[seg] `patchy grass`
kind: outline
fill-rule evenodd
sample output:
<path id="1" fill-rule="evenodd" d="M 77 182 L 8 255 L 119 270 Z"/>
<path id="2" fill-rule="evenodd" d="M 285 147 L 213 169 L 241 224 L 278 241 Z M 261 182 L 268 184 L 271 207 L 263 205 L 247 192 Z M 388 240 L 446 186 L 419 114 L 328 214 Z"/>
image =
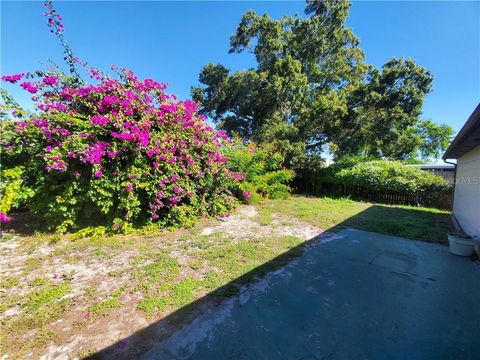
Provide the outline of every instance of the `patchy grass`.
<path id="1" fill-rule="evenodd" d="M 25 296 L 20 303 L 20 306 L 26 310 L 26 312 L 31 312 L 40 308 L 47 305 L 51 305 L 54 300 L 58 300 L 65 296 L 65 295 L 69 293 L 71 286 L 68 282 L 63 284 L 48 284 L 44 287 Z"/>
<path id="2" fill-rule="evenodd" d="M 13 235 L 0 243 L 0 255 L 4 260 L 1 267 L 0 318 L 1 331 L 0 346 L 10 357 L 52 357 L 56 350 L 70 357 L 93 353 L 93 349 L 101 349 L 173 313 L 181 315 L 172 318 L 173 326 L 178 326 L 196 314 L 198 303 L 215 303 L 238 292 L 242 286 L 286 264 L 302 253 L 304 242 L 325 231 L 338 231 L 346 226 L 409 238 L 431 241 L 444 241 L 449 222 L 449 213 L 440 210 L 400 206 L 377 205 L 345 199 L 292 197 L 286 200 L 269 200 L 256 207 L 244 207 L 231 217 L 220 220 L 208 219 L 201 222 L 194 228 L 169 231 L 149 228 L 126 235 L 107 236 L 103 229 L 90 228 L 74 235 L 38 234 L 26 236 Z"/>
<path id="3" fill-rule="evenodd" d="M 271 207 L 267 207 L 262 211 L 260 211 L 258 217 L 258 221 L 260 225 L 266 226 L 271 224 L 273 220 L 273 208 Z"/>
<path id="4" fill-rule="evenodd" d="M 188 278 L 181 281 L 172 288 L 170 297 L 171 301 L 168 303 L 175 308 L 179 308 L 192 302 L 195 298 L 195 294 L 196 290 L 202 286 L 201 281 L 196 280 L 194 279 Z"/>
<path id="5" fill-rule="evenodd" d="M 1 322 L 1 329 L 2 334 L 9 334 L 0 338 L 2 351 L 17 356 L 24 356 L 33 349 L 37 349 L 41 348 L 55 340 L 58 335 L 48 326 L 53 322 L 62 319 L 72 304 L 71 298 L 61 298 L 68 293 L 69 285 L 65 284 L 52 285 L 50 284 L 41 290 L 27 295 L 23 297 L 16 297 L 10 298 L 11 302 L 9 306 L 19 305 L 24 311 L 17 316 L 12 316 L 4 317 Z"/>
<path id="6" fill-rule="evenodd" d="M 158 311 L 162 312 L 166 310 L 168 307 L 169 302 L 167 300 L 164 296 L 153 295 L 149 295 L 140 301 L 138 305 L 138 309 L 143 311 L 144 312 L 150 317 L 155 313 Z"/>
<path id="7" fill-rule="evenodd" d="M 19 281 L 21 277 L 20 275 L 9 275 L 11 276 L 7 276 L 1 281 L 0 285 L 0 289 L 1 288 L 7 289 L 12 287 L 18 285 Z"/>
<path id="8" fill-rule="evenodd" d="M 179 266 L 178 261 L 173 258 L 167 257 L 162 254 L 152 259 L 153 263 L 147 265 L 142 268 L 139 273 L 139 276 L 143 278 L 148 283 L 156 283 L 161 281 L 165 283 L 177 277 L 179 270 Z"/>
<path id="9" fill-rule="evenodd" d="M 34 270 L 38 268 L 42 265 L 41 259 L 39 258 L 30 258 L 26 260 L 25 265 L 25 271 L 29 272 Z"/>
<path id="10" fill-rule="evenodd" d="M 88 306 L 87 313 L 84 315 L 86 318 L 100 316 L 104 316 L 106 315 L 113 309 L 121 307 L 122 303 L 118 298 L 118 296 L 112 296 L 93 305 L 89 307 Z"/>
<path id="11" fill-rule="evenodd" d="M 259 208 L 261 214 L 278 213 L 297 218 L 305 222 L 319 227 L 325 230 L 338 231 L 346 227 L 350 227 L 390 235 L 435 242 L 446 242 L 446 232 L 451 230 L 450 212 L 438 209 L 396 205 L 391 206 L 355 201 L 345 198 L 331 198 L 327 197 L 317 198 L 311 198 L 296 196 L 285 200 L 269 200 L 263 207 Z"/>
<path id="12" fill-rule="evenodd" d="M 39 278 L 38 278 L 29 283 L 29 286 L 34 287 L 42 286 L 48 282 L 48 279 L 45 277 L 41 277 Z"/>

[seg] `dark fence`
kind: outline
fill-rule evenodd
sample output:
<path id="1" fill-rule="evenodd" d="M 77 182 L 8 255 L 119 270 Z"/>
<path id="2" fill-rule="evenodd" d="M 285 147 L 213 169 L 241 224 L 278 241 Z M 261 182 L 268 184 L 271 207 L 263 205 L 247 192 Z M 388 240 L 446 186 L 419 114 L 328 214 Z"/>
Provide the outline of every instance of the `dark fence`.
<path id="1" fill-rule="evenodd" d="M 326 195 L 349 196 L 353 198 L 357 198 L 379 203 L 407 205 L 435 207 L 442 209 L 451 210 L 452 206 L 452 191 L 438 192 L 406 192 L 384 191 L 375 191 L 361 187 L 354 187 L 345 185 L 319 182 L 311 182 L 296 178 L 293 184 L 294 189 L 296 193 L 300 193 L 312 195 Z"/>

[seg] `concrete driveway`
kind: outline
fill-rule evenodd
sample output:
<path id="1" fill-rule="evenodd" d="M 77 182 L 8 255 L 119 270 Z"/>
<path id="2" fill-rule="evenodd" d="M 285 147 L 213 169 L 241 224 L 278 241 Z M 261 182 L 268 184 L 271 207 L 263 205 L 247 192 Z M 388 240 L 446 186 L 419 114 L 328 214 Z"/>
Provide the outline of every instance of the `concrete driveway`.
<path id="1" fill-rule="evenodd" d="M 254 285 L 243 290 L 240 295 L 227 301 L 220 307 L 207 312 L 144 355 L 144 359 L 397 359 L 480 359 L 480 267 L 469 259 L 450 254 L 446 246 L 415 241 L 351 229 L 346 229 L 329 239 L 311 245 L 302 256 L 286 267 L 269 275 Z"/>

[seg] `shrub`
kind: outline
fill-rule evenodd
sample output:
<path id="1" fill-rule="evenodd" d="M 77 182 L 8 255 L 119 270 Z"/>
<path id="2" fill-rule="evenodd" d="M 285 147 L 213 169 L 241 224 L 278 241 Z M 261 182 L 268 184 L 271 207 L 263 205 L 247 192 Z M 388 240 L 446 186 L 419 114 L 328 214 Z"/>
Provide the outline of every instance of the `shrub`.
<path id="1" fill-rule="evenodd" d="M 13 168 L 2 170 L 0 185 L 0 194 L 1 198 L 0 203 L 0 212 L 7 214 L 12 207 L 18 209 L 26 206 L 27 201 L 32 195 L 32 189 L 22 185 L 22 181 L 23 167 L 19 166 Z"/>
<path id="2" fill-rule="evenodd" d="M 290 194 L 291 190 L 288 184 L 294 175 L 293 171 L 282 168 L 283 157 L 270 146 L 256 146 L 252 143 L 245 145 L 237 139 L 234 146 L 226 148 L 225 154 L 228 159 L 227 163 L 229 168 L 234 171 L 233 175 L 239 180 L 246 180 L 238 184 L 237 191 L 238 195 L 244 198 L 250 203 L 254 203 L 263 197 L 275 199 L 280 198 L 287 198 Z"/>
<path id="3" fill-rule="evenodd" d="M 150 79 L 140 80 L 130 71 L 122 70 L 113 78 L 90 69 L 90 74 L 96 84 L 72 86 L 71 78 L 58 73 L 43 74 L 35 81 L 23 82 L 19 85 L 33 94 L 39 111 L 38 115 L 25 116 L 16 123 L 16 135 L 11 138 L 5 151 L 19 160 L 23 168 L 22 181 L 18 177 L 3 189 L 17 189 L 19 180 L 33 191 L 29 204 L 30 209 L 42 215 L 50 226 L 62 231 L 89 225 L 107 225 L 116 230 L 125 230 L 134 225 L 156 222 L 163 226 L 190 225 L 197 217 L 228 212 L 237 203 L 232 190 L 236 190 L 238 178 L 227 168 L 227 159 L 220 151 L 230 146 L 225 133 L 214 131 L 197 112 L 197 105 L 190 101 L 177 101 L 175 96 L 164 93 L 166 85 Z M 2 78 L 13 83 L 34 75 L 19 75 Z"/>
<path id="4" fill-rule="evenodd" d="M 417 168 L 405 165 L 397 161 L 393 161 L 373 160 L 375 161 L 359 162 L 349 166 L 345 163 L 342 163 L 337 166 L 333 166 L 331 179 L 333 183 L 351 186 L 356 186 L 375 191 L 389 191 L 413 193 L 420 192 L 431 192 L 447 190 L 450 188 L 450 184 L 443 178 L 421 170 Z"/>
<path id="5" fill-rule="evenodd" d="M 414 167 L 409 166 L 397 161 L 371 160 L 359 157 L 355 158 L 345 158 L 327 167 L 319 163 L 311 169 L 301 171 L 302 178 L 297 179 L 298 184 L 318 195 L 322 194 L 335 193 L 354 196 L 365 197 L 371 200 L 392 203 L 405 203 L 449 208 L 450 204 L 451 184 L 444 178 Z"/>
<path id="6" fill-rule="evenodd" d="M 328 167 L 319 170 L 315 175 L 315 179 L 308 179 L 318 184 L 327 183 L 345 187 L 342 192 L 348 191 L 348 187 L 355 193 L 358 188 L 367 190 L 373 192 L 394 192 L 412 195 L 419 194 L 424 194 L 429 195 L 424 200 L 424 205 L 432 205 L 437 206 L 444 201 L 443 196 L 448 194 L 451 189 L 451 185 L 448 181 L 441 177 L 404 164 L 398 161 L 368 160 L 357 158 L 346 158 Z"/>

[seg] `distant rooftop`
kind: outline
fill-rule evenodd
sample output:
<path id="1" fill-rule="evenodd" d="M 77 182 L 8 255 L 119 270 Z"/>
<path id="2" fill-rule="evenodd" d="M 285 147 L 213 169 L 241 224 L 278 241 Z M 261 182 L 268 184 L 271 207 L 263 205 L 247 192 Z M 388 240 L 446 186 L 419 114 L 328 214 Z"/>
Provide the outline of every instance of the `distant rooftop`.
<path id="1" fill-rule="evenodd" d="M 451 170 L 453 171 L 455 166 L 452 164 L 415 164 L 413 165 L 407 165 L 409 166 L 419 168 L 425 170 Z"/>

